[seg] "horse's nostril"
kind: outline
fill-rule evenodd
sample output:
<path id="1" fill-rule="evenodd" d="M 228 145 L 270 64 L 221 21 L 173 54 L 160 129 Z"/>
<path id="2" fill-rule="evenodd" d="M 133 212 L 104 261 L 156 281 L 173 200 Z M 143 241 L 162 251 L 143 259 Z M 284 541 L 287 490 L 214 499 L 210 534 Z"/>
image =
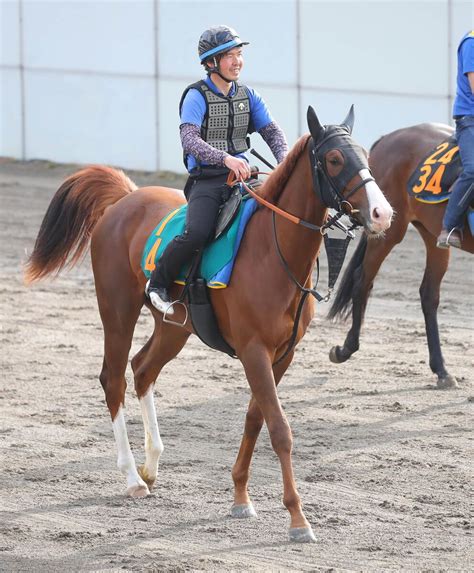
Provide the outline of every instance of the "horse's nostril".
<path id="1" fill-rule="evenodd" d="M 373 219 L 378 219 L 380 218 L 380 214 L 378 208 L 374 208 L 373 213 Z"/>

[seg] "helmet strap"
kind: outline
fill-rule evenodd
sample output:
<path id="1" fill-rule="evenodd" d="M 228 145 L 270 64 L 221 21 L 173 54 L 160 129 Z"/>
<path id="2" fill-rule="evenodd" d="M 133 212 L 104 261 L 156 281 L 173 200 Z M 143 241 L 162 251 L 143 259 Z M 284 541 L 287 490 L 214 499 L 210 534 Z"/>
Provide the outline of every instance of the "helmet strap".
<path id="1" fill-rule="evenodd" d="M 221 73 L 219 65 L 219 62 L 215 56 L 211 59 L 213 60 L 213 67 L 210 67 L 210 66 L 206 64 L 206 69 L 208 77 L 209 76 L 213 73 L 215 73 L 222 78 L 225 82 L 230 83 L 234 82 L 233 81 L 233 80 L 227 78 Z"/>

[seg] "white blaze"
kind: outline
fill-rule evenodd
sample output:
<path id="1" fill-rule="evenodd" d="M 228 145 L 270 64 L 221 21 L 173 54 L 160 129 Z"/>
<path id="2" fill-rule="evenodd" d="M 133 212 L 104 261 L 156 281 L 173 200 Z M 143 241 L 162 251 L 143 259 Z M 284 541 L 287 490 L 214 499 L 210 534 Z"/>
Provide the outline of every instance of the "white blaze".
<path id="1" fill-rule="evenodd" d="M 368 212 L 369 218 L 368 225 L 370 229 L 375 232 L 380 232 L 389 228 L 393 214 L 393 210 L 378 185 L 375 181 L 369 181 L 365 185 L 368 201 Z M 371 176 L 370 171 L 365 168 L 359 171 L 359 174 L 362 179 L 370 178 Z"/>

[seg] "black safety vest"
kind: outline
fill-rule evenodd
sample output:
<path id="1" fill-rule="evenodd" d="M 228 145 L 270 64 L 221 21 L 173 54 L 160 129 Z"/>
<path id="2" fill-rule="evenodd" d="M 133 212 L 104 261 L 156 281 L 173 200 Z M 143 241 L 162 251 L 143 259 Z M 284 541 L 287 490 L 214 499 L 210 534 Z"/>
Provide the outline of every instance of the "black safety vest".
<path id="1" fill-rule="evenodd" d="M 249 149 L 248 134 L 254 131 L 252 124 L 250 112 L 250 102 L 247 91 L 244 85 L 236 84 L 234 96 L 223 96 L 212 91 L 204 81 L 201 80 L 188 86 L 183 93 L 179 106 L 180 113 L 186 95 L 190 89 L 197 89 L 204 97 L 206 104 L 206 113 L 201 128 L 201 138 L 215 148 L 233 155 L 245 152 Z"/>

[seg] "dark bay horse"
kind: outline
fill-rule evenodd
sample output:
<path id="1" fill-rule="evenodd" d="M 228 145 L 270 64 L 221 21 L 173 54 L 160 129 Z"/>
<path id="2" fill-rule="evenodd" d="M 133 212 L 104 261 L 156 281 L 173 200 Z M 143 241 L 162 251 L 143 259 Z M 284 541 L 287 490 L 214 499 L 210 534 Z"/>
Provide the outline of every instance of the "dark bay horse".
<path id="1" fill-rule="evenodd" d="M 300 283 L 310 288 L 312 272 L 322 241 L 321 227 L 327 218 L 327 206 L 320 197 L 320 191 L 336 208 L 349 210 L 369 235 L 377 235 L 389 227 L 393 211 L 368 171 L 367 154 L 352 140 L 353 109 L 341 126 L 322 126 L 311 107 L 307 112 L 310 134 L 300 138 L 283 163 L 272 173 L 259 192 L 265 199 L 302 220 L 306 226 L 278 217 L 274 236 L 272 212 L 265 208 L 258 209 L 249 223 L 236 262 L 230 287 L 212 292 L 211 297 L 222 334 L 242 362 L 251 391 L 243 438 L 232 473 L 235 489 L 231 514 L 235 517 L 247 517 L 255 514 L 247 489 L 252 454 L 263 423 L 267 424 L 272 444 L 281 464 L 283 480 L 283 501 L 291 516 L 290 539 L 300 541 L 314 541 L 314 535 L 302 509 L 294 478 L 291 455 L 292 434 L 278 397 L 277 386 L 292 360 L 294 349 L 281 361 L 276 363 L 285 351 L 292 333 L 295 314 L 302 292 L 288 276 L 288 269 Z M 118 467 L 126 475 L 128 496 L 146 496 L 157 478 L 158 462 L 164 447 L 159 433 L 153 396 L 154 384 L 162 368 L 180 352 L 192 331 L 189 320 L 183 328 L 163 321 L 163 315 L 150 306 L 144 295 L 145 277 L 140 264 L 145 242 L 159 221 L 169 212 L 185 202 L 181 191 L 159 187 L 138 188 L 120 171 L 102 166 L 86 168 L 70 176 L 57 191 L 47 211 L 26 269 L 26 282 L 46 277 L 79 260 L 91 240 L 91 254 L 98 304 L 104 330 L 104 359 L 100 379 L 111 416 L 118 452 Z M 129 444 L 124 415 L 125 373 L 135 325 L 144 304 L 151 310 L 155 324 L 153 334 L 132 360 L 136 392 L 141 406 L 145 435 L 145 463 L 137 469 Z M 305 304 L 296 340 L 302 339 L 314 312 L 312 300 Z M 288 265 L 287 269 L 281 264 L 274 237 Z M 170 294 L 177 299 L 181 288 L 177 284 Z"/>
<path id="2" fill-rule="evenodd" d="M 343 345 L 333 347 L 330 352 L 331 362 L 342 363 L 349 359 L 359 348 L 360 333 L 368 299 L 379 268 L 394 246 L 403 240 L 408 226 L 411 222 L 423 238 L 426 250 L 425 272 L 420 287 L 421 304 L 424 315 L 429 351 L 429 361 L 431 369 L 437 376 L 437 387 L 442 388 L 456 387 L 456 380 L 446 370 L 441 350 L 437 317 L 441 283 L 448 266 L 451 249 L 436 248 L 436 239 L 441 229 L 446 203 L 428 204 L 418 201 L 407 193 L 407 182 L 420 161 L 438 145 L 452 135 L 454 129 L 444 124 L 422 124 L 417 126 L 401 129 L 384 136 L 375 143 L 370 152 L 369 163 L 375 178 L 396 213 L 390 229 L 382 236 L 372 241 L 362 237 L 349 263 L 328 316 L 332 318 L 352 316 L 352 324 Z M 470 232 L 463 233 L 462 250 L 474 253 L 474 240 Z"/>

